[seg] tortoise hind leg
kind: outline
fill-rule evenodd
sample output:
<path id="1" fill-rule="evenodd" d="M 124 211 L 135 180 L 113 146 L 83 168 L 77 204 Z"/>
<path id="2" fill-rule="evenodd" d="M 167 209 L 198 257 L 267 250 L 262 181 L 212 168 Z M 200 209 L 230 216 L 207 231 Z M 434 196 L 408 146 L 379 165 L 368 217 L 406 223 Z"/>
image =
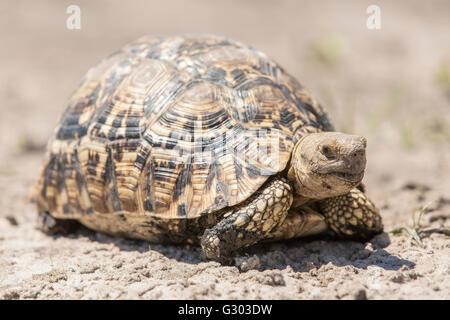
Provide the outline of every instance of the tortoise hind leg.
<path id="1" fill-rule="evenodd" d="M 357 240 L 366 240 L 383 231 L 383 225 L 379 211 L 361 190 L 354 188 L 349 193 L 339 196 L 325 199 L 318 201 L 318 206 L 326 221 L 329 226 L 339 237 Z"/>
<path id="2" fill-rule="evenodd" d="M 201 239 L 201 245 L 206 257 L 224 263 L 228 262 L 232 254 L 238 249 L 249 246 L 257 242 L 268 238 L 270 231 L 279 224 L 283 222 L 286 217 L 293 200 L 292 188 L 284 178 L 275 177 L 270 180 L 259 190 L 248 199 L 234 208 L 231 208 L 217 224 L 211 228 L 206 229 Z"/>
<path id="3" fill-rule="evenodd" d="M 64 235 L 75 232 L 80 226 L 79 222 L 75 220 L 69 219 L 60 219 L 52 217 L 48 212 L 41 212 L 38 216 L 38 229 L 39 229 L 48 234 L 54 235 L 55 234 L 62 234 Z"/>

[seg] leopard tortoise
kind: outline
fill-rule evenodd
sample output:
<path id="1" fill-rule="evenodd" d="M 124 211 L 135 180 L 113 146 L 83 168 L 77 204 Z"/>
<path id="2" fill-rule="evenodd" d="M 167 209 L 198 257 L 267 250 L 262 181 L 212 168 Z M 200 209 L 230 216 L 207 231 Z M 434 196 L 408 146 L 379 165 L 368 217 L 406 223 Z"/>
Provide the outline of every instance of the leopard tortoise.
<path id="1" fill-rule="evenodd" d="M 261 241 L 288 239 L 327 232 L 346 238 L 365 240 L 382 231 L 381 217 L 378 210 L 366 196 L 361 185 L 366 163 L 365 151 L 366 141 L 363 137 L 335 132 L 325 111 L 297 81 L 281 67 L 263 53 L 238 42 L 218 36 L 191 34 L 171 37 L 144 37 L 125 46 L 90 69 L 73 95 L 48 145 L 46 159 L 34 191 L 41 229 L 50 233 L 70 230 L 78 222 L 92 229 L 112 235 L 158 242 L 201 244 L 205 257 L 222 262 L 228 261 L 235 251 Z"/>

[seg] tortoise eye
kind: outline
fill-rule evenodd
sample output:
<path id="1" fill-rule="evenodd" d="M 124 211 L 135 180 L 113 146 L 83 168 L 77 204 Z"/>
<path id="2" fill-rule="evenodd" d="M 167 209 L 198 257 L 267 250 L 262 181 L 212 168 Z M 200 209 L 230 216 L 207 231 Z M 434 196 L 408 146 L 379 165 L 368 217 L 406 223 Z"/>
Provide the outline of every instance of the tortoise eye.
<path id="1" fill-rule="evenodd" d="M 327 145 L 322 145 L 324 146 L 321 146 L 320 150 L 323 155 L 329 159 L 331 159 L 335 158 L 335 155 L 331 147 Z"/>

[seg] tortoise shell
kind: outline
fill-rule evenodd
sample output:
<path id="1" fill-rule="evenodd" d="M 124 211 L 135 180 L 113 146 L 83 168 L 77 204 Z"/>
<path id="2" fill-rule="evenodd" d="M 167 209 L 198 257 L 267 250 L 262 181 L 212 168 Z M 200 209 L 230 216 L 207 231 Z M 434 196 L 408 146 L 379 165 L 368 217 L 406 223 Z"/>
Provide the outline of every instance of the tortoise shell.
<path id="1" fill-rule="evenodd" d="M 333 129 L 324 110 L 293 77 L 263 53 L 238 42 L 211 35 L 184 35 L 173 37 L 144 37 L 127 45 L 89 70 L 73 95 L 48 145 L 46 160 L 38 184 L 37 203 L 40 211 L 49 211 L 54 217 L 75 218 L 84 215 L 111 213 L 156 216 L 166 218 L 192 218 L 243 202 L 271 176 L 284 170 L 288 163 L 293 146 L 305 133 Z"/>

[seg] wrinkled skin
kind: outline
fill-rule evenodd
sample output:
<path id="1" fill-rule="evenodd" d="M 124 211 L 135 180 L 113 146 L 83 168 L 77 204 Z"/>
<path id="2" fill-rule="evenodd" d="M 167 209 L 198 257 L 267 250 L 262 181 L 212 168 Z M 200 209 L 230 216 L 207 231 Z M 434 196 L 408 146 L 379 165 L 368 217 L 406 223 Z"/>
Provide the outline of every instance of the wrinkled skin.
<path id="1" fill-rule="evenodd" d="M 294 182 L 297 194 L 309 199 L 321 199 L 344 194 L 361 183 L 363 178 L 366 162 L 365 152 L 366 144 L 366 139 L 362 137 L 354 135 L 349 135 L 336 132 L 322 132 L 308 135 L 298 142 L 293 152 L 290 171 L 289 175 Z"/>

